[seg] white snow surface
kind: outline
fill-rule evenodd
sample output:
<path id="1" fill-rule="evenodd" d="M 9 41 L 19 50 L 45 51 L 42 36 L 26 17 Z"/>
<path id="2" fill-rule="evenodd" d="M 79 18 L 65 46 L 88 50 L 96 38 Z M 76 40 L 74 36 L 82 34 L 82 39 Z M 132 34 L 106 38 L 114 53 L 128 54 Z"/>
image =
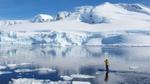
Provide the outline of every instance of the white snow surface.
<path id="1" fill-rule="evenodd" d="M 59 19 L 54 20 L 52 16 L 41 14 L 35 16 L 35 22 L 25 20 L 20 23 L 14 23 L 10 25 L 8 24 L 6 25 L 4 21 L 0 21 L 1 25 L 0 26 L 0 43 L 25 44 L 46 44 L 63 46 L 64 45 L 107 45 L 105 44 L 114 45 L 124 45 L 145 46 L 150 46 L 150 38 L 149 34 L 150 30 L 150 8 L 142 5 L 136 4 L 112 4 L 108 2 L 97 6 L 85 6 L 77 7 L 74 12 L 60 12 L 56 18 L 61 18 Z"/>

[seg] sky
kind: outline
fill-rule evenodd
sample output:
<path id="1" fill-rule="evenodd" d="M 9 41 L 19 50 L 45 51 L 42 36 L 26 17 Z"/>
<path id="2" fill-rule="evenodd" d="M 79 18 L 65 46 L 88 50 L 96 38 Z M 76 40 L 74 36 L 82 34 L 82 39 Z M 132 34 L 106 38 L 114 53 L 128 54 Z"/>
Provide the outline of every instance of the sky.
<path id="1" fill-rule="evenodd" d="M 149 6 L 150 6 L 150 0 L 0 0 L 0 20 L 7 19 L 28 19 L 33 17 L 38 14 L 49 14 L 53 16 L 54 16 L 60 11 L 72 11 L 75 7 L 87 5 L 91 5 L 93 6 L 101 4 L 105 2 L 118 3 L 138 3 L 143 4 Z"/>

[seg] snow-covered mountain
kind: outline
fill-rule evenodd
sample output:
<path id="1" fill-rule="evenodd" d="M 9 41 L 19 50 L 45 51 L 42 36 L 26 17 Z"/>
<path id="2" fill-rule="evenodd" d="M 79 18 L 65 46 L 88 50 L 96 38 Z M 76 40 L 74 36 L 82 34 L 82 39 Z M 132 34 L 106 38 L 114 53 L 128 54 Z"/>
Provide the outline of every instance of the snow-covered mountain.
<path id="1" fill-rule="evenodd" d="M 150 10 L 148 9 L 147 11 L 147 7 L 144 6 L 139 4 L 117 4 L 119 5 L 125 9 L 129 11 L 137 12 L 144 13 L 150 15 Z"/>
<path id="2" fill-rule="evenodd" d="M 66 18 L 69 17 L 70 13 L 66 11 L 61 11 L 63 12 L 59 12 L 56 16 L 55 19 L 57 20 L 61 20 Z"/>
<path id="3" fill-rule="evenodd" d="M 0 29 L 1 31 L 0 36 L 0 42 L 3 43 L 14 43 L 33 44 L 37 44 L 42 43 L 40 44 L 63 45 L 109 45 L 127 45 L 150 46 L 150 8 L 139 4 L 113 4 L 106 2 L 106 3 L 96 6 L 84 6 L 78 7 L 72 12 L 62 11 L 64 12 L 60 12 L 55 16 L 57 17 L 53 17 L 49 15 L 40 14 L 36 16 L 31 20 L 33 21 L 27 20 L 21 21 L 21 23 L 18 23 L 5 25 L 3 20 L 0 22 L 1 24 Z"/>
<path id="4" fill-rule="evenodd" d="M 39 14 L 37 15 L 30 21 L 34 23 L 35 22 L 49 22 L 53 20 L 53 17 L 49 15 L 43 14 Z"/>

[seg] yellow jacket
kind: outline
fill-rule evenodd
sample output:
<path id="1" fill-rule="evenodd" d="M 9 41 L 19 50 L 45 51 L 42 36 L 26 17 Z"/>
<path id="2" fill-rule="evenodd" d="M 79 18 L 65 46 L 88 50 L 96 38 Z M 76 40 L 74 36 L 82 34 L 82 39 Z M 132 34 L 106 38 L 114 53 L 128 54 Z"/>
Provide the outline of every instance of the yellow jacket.
<path id="1" fill-rule="evenodd" d="M 108 59 L 105 59 L 104 63 L 105 61 L 105 65 L 109 65 Z"/>

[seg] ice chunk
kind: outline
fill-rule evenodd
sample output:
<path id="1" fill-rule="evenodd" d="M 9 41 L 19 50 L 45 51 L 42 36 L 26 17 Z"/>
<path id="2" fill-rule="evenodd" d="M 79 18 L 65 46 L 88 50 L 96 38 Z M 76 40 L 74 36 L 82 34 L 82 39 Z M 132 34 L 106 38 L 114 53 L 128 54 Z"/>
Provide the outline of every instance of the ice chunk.
<path id="1" fill-rule="evenodd" d="M 69 76 L 62 76 L 60 77 L 64 79 L 63 80 L 69 81 L 67 80 L 72 80 L 73 78 Z"/>
<path id="2" fill-rule="evenodd" d="M 8 68 L 5 66 L 0 66 L 0 70 L 3 69 Z"/>
<path id="3" fill-rule="evenodd" d="M 70 76 L 73 78 L 81 78 L 86 79 L 91 78 L 95 78 L 95 76 L 86 75 L 80 74 L 74 74 Z"/>
<path id="4" fill-rule="evenodd" d="M 90 82 L 86 82 L 78 81 L 73 81 L 72 84 L 92 84 Z"/>
<path id="5" fill-rule="evenodd" d="M 134 70 L 141 68 L 138 66 L 130 66 L 129 69 Z"/>
<path id="6" fill-rule="evenodd" d="M 19 73 L 24 72 L 22 73 L 27 72 L 33 72 L 35 70 L 27 69 L 18 69 L 14 71 L 17 73 Z"/>
<path id="7" fill-rule="evenodd" d="M 4 71 L 0 71 L 0 75 L 5 74 L 9 74 L 13 72 Z"/>
<path id="8" fill-rule="evenodd" d="M 17 67 L 17 64 L 7 64 L 7 68 L 8 67 L 12 69 Z"/>
<path id="9" fill-rule="evenodd" d="M 35 70 L 38 71 L 39 74 L 43 74 L 54 73 L 56 72 L 56 70 L 49 68 L 40 68 Z"/>

